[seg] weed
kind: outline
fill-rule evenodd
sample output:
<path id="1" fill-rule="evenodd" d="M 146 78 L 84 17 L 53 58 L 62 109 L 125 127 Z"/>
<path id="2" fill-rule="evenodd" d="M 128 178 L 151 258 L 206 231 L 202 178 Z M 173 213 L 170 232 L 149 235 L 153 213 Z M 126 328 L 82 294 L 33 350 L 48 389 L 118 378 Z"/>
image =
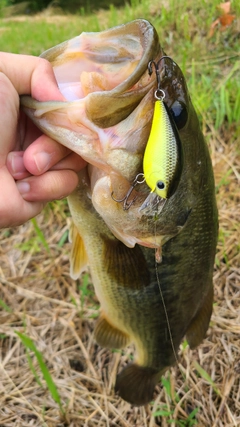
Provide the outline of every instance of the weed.
<path id="1" fill-rule="evenodd" d="M 94 301 L 95 293 L 92 285 L 89 280 L 89 275 L 90 274 L 86 273 L 82 275 L 78 289 L 80 297 L 80 310 L 79 314 L 81 317 L 85 316 L 85 311 L 87 307 L 89 307 L 97 311 L 96 312 L 92 312 L 88 317 L 89 318 L 95 318 L 99 316 L 99 304 L 98 304 Z M 79 308 L 79 303 L 73 295 L 71 295 L 71 299 L 73 304 L 78 308 Z"/>
<path id="2" fill-rule="evenodd" d="M 34 227 L 34 229 L 38 238 L 38 239 L 43 245 L 47 251 L 49 254 L 50 252 L 49 246 L 48 244 L 43 233 L 39 227 L 37 223 L 37 222 L 36 218 L 32 218 L 31 221 Z"/>
<path id="3" fill-rule="evenodd" d="M 194 361 L 194 366 L 200 376 L 209 383 L 214 390 L 216 394 L 221 395 L 221 393 L 219 389 L 217 387 L 214 382 L 206 371 L 199 365 L 197 361 Z"/>
<path id="4" fill-rule="evenodd" d="M 0 340 L 3 340 L 7 338 L 9 336 L 7 334 L 1 333 L 0 334 Z"/>
<path id="5" fill-rule="evenodd" d="M 232 169 L 229 169 L 221 179 L 216 187 L 216 193 L 218 193 L 222 186 L 226 186 L 229 185 L 230 180 L 228 178 L 232 173 Z"/>
<path id="6" fill-rule="evenodd" d="M 89 305 L 89 302 L 92 301 L 92 300 L 95 295 L 92 285 L 90 285 L 89 278 L 89 274 L 87 273 L 85 273 L 81 279 L 81 285 L 79 285 L 78 290 L 79 288 L 80 297 L 81 311 L 81 315 L 83 315 L 84 309 L 85 306 Z M 98 314 L 97 312 L 96 316 L 96 318 Z M 90 317 L 94 317 L 93 315 Z M 88 305 L 87 303 L 88 301 Z"/>
<path id="7" fill-rule="evenodd" d="M 175 406 L 180 402 L 180 398 L 177 393 L 172 391 L 171 383 L 170 378 L 170 373 L 167 377 L 162 377 L 161 380 L 163 386 L 169 399 L 170 404 L 167 405 L 165 404 L 160 405 L 158 409 L 153 413 L 154 417 L 164 417 L 165 423 L 170 424 L 175 423 L 176 426 L 183 427 L 190 427 L 194 426 L 198 424 L 196 417 L 199 408 L 197 407 L 192 410 L 185 419 L 181 418 L 176 419 L 175 414 Z"/>
<path id="8" fill-rule="evenodd" d="M 60 248 L 68 241 L 68 230 L 66 230 L 61 237 L 57 245 L 59 249 Z"/>
<path id="9" fill-rule="evenodd" d="M 1 299 L 0 300 L 0 307 L 1 307 L 6 311 L 9 313 L 12 313 L 12 309 Z"/>
<path id="10" fill-rule="evenodd" d="M 31 339 L 27 336 L 19 332 L 15 331 L 15 332 L 21 340 L 27 351 L 27 356 L 29 364 L 30 369 L 32 372 L 38 384 L 42 387 L 42 384 L 40 380 L 32 363 L 29 352 L 34 352 L 43 376 L 48 388 L 48 389 L 54 400 L 57 403 L 62 414 L 64 414 L 64 410 L 61 401 L 61 399 L 56 386 L 48 369 L 44 361 L 42 354 L 37 349 L 35 345 Z"/>

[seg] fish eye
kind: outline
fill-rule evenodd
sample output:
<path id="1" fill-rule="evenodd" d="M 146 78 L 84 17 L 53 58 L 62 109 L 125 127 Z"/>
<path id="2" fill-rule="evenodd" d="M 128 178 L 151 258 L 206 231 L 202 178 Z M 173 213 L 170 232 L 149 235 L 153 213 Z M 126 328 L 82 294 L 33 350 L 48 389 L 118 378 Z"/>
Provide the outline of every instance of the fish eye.
<path id="1" fill-rule="evenodd" d="M 159 190 L 163 190 L 165 187 L 165 185 L 163 181 L 158 181 L 156 185 Z"/>
<path id="2" fill-rule="evenodd" d="M 183 102 L 177 101 L 175 101 L 172 105 L 170 109 L 171 112 L 175 123 L 176 125 L 179 130 L 181 129 L 186 125 L 188 117 L 188 114 L 186 106 Z"/>

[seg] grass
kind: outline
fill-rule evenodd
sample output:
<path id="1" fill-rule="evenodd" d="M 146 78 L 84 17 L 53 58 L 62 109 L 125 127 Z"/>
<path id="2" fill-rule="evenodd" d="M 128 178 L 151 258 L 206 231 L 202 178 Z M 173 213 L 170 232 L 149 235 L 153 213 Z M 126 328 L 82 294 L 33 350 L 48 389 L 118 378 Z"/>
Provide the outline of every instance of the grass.
<path id="1" fill-rule="evenodd" d="M 199 114 L 204 134 L 210 149 L 214 168 L 220 225 L 219 238 L 214 275 L 215 299 L 213 315 L 206 340 L 193 352 L 184 341 L 179 356 L 179 366 L 168 371 L 157 388 L 154 401 L 145 407 L 133 408 L 114 395 L 113 387 L 118 367 L 132 358 L 133 348 L 129 347 L 123 352 L 106 350 L 97 346 L 93 339 L 94 318 L 98 315 L 99 307 L 92 289 L 90 276 L 86 275 L 74 282 L 69 276 L 69 261 L 70 245 L 67 239 L 69 213 L 65 200 L 49 204 L 38 218 L 18 228 L 1 231 L 0 300 L 0 422 L 3 427 L 21 426 L 88 427 L 100 426 L 151 427 L 161 426 L 236 427 L 240 425 L 239 363 L 240 357 L 240 291 L 239 210 L 240 136 L 239 132 L 240 112 L 239 27 L 240 3 L 234 0 L 231 7 L 237 19 L 224 31 L 216 30 L 213 38 L 208 38 L 210 26 L 217 16 L 216 8 L 218 1 L 183 0 L 179 1 L 133 0 L 121 9 L 111 6 L 108 11 L 100 11 L 91 16 L 83 9 L 76 15 L 55 15 L 48 10 L 34 17 L 19 17 L 0 20 L 0 50 L 38 55 L 45 50 L 84 31 L 98 31 L 140 17 L 148 19 L 155 25 L 164 49 L 183 69 L 193 101 Z M 44 378 L 43 371 L 51 375 Z M 54 399 L 53 390 L 58 391 Z"/>
<path id="2" fill-rule="evenodd" d="M 200 408 L 197 407 L 189 409 L 188 414 L 185 414 L 184 418 L 180 418 L 176 420 L 174 420 L 176 405 L 181 403 L 181 399 L 176 392 L 172 390 L 171 384 L 171 380 L 170 375 L 161 378 L 162 385 L 165 390 L 166 394 L 168 397 L 168 404 L 161 404 L 157 410 L 153 413 L 154 417 L 161 417 L 165 419 L 167 424 L 175 423 L 177 427 L 178 426 L 183 427 L 189 427 L 197 425 L 197 420 L 195 416 Z M 187 390 L 184 391 L 187 393 Z"/>
<path id="3" fill-rule="evenodd" d="M 19 332 L 16 332 L 17 335 L 26 349 L 27 353 L 27 357 L 30 369 L 35 377 L 37 383 L 40 387 L 44 387 L 43 386 L 39 377 L 34 367 L 30 357 L 29 352 L 32 351 L 37 359 L 38 365 L 40 369 L 49 391 L 52 397 L 59 407 L 61 413 L 64 415 L 63 405 L 62 407 L 61 399 L 54 381 L 53 380 L 48 368 L 47 367 L 41 352 L 38 351 L 35 345 L 31 339 L 27 336 Z"/>

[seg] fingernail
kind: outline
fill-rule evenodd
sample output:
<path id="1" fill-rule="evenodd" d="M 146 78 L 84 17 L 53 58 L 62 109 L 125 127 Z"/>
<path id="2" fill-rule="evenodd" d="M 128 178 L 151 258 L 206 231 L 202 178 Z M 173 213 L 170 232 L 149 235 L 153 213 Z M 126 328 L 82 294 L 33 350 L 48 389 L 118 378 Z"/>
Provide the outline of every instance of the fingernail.
<path id="1" fill-rule="evenodd" d="M 52 154 L 51 156 L 49 153 L 43 152 L 39 152 L 41 153 L 38 153 L 33 156 L 37 167 L 39 172 L 41 172 L 41 173 L 47 170 L 49 167 L 51 163 Z"/>
<path id="2" fill-rule="evenodd" d="M 20 181 L 22 182 L 16 182 L 16 183 L 18 190 L 19 191 L 21 195 L 23 195 L 29 192 L 30 188 L 30 184 L 29 183 L 25 181 Z"/>
<path id="3" fill-rule="evenodd" d="M 8 160 L 10 163 L 12 172 L 13 172 L 15 176 L 16 174 L 26 172 L 26 169 L 23 162 L 23 152 L 10 152 L 8 155 Z"/>

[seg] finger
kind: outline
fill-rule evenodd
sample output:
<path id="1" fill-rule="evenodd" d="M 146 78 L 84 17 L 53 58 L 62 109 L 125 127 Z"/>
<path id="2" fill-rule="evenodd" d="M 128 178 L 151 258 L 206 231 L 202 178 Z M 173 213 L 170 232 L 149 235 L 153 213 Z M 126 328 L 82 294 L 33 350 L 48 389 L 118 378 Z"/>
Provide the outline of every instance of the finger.
<path id="1" fill-rule="evenodd" d="M 29 172 L 25 167 L 23 159 L 24 153 L 23 151 L 12 151 L 14 152 L 10 152 L 7 156 L 6 164 L 9 172 L 15 180 L 21 180 L 31 175 L 30 174 Z"/>
<path id="2" fill-rule="evenodd" d="M 25 152 L 21 151 L 15 151 L 9 153 L 7 157 L 7 162 L 6 162 L 9 172 L 15 180 L 21 180 L 30 176 L 30 169 L 34 175 L 41 175 L 40 163 L 42 166 L 42 172 L 46 171 L 49 164 L 47 157 L 47 152 L 46 155 L 41 155 L 44 153 L 40 153 L 40 161 L 37 159 L 35 164 L 33 158 L 29 157 L 29 163 L 33 163 L 31 167 L 29 165 L 29 170 L 25 168 L 24 160 Z M 86 166 L 87 162 L 78 155 L 76 153 L 70 152 L 70 154 L 61 160 L 51 167 L 51 170 L 64 170 L 68 169 L 73 171 L 78 172 Z M 47 160 L 48 161 L 44 164 L 44 161 Z"/>
<path id="3" fill-rule="evenodd" d="M 64 146 L 60 144 L 46 135 L 42 135 L 28 147 L 24 154 L 23 160 L 25 168 L 33 175 L 39 175 L 45 172 L 50 169 L 70 169 L 76 171 L 76 172 L 82 169 L 87 163 L 79 156 Z"/>
<path id="4" fill-rule="evenodd" d="M 1 187 L 0 210 L 0 229 L 10 227 L 17 226 L 22 224 L 31 218 L 36 216 L 43 208 L 45 204 L 41 201 L 29 202 L 24 200 L 18 190 L 16 184 L 14 180 L 9 173 L 6 167 L 2 167 L 0 170 L 0 182 L 3 182 L 5 184 Z"/>
<path id="5" fill-rule="evenodd" d="M 19 106 L 19 99 L 18 95 L 11 82 L 4 74 L 0 72 L 0 127 L 1 131 L 0 138 L 0 165 L 4 164 L 7 155 L 10 150 L 14 148 L 16 137 L 17 125 Z"/>
<path id="6" fill-rule="evenodd" d="M 60 92 L 57 85 L 53 70 L 49 62 L 45 59 L 28 55 L 24 55 L 12 54 L 4 52 L 0 52 L 0 69 L 11 81 L 19 95 L 26 94 L 31 94 L 36 99 L 40 101 L 55 100 L 64 100 L 64 98 Z"/>
<path id="7" fill-rule="evenodd" d="M 57 163 L 63 158 L 67 156 L 70 152 L 70 150 L 64 146 L 55 141 L 49 137 L 45 135 L 41 135 L 38 139 L 33 142 L 26 150 L 23 157 L 25 167 L 31 174 L 36 175 L 40 175 L 48 170 Z"/>
<path id="8" fill-rule="evenodd" d="M 17 181 L 16 185 L 24 200 L 35 202 L 47 202 L 66 197 L 74 190 L 78 183 L 78 177 L 76 173 L 70 170 L 64 170 L 60 171 L 49 171 L 40 176 L 32 176 L 21 181 Z"/>
<path id="9" fill-rule="evenodd" d="M 20 150 L 25 151 L 28 147 L 31 144 L 36 140 L 43 134 L 41 130 L 32 122 L 30 118 L 26 116 L 25 112 L 20 108 L 19 114 L 18 129 L 18 140 L 16 143 L 15 151 Z"/>
<path id="10" fill-rule="evenodd" d="M 69 155 L 60 161 L 54 166 L 53 165 L 52 170 L 59 170 L 68 169 L 78 172 L 82 169 L 87 165 L 87 162 L 83 159 L 77 154 L 73 152 L 72 151 Z"/>

